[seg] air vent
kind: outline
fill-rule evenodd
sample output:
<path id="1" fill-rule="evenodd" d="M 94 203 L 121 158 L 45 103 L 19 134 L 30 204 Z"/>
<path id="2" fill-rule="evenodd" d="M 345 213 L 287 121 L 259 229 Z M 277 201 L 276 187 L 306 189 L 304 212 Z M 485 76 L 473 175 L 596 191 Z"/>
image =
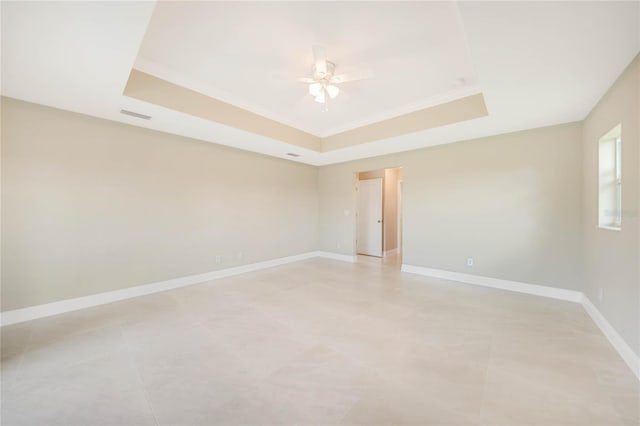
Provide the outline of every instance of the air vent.
<path id="1" fill-rule="evenodd" d="M 138 113 L 123 109 L 121 109 L 120 113 L 126 115 L 146 120 L 150 120 L 151 118 L 151 116 L 146 115 Z"/>
<path id="2" fill-rule="evenodd" d="M 290 153 L 285 154 L 288 156 L 295 157 L 300 157 L 300 155 L 298 154 L 289 152 Z"/>

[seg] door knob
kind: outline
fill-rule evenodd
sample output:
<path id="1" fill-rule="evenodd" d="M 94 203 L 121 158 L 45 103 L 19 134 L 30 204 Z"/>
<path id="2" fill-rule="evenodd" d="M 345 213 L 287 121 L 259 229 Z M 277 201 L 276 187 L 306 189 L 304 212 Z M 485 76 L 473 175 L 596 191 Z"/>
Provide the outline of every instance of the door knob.
<path id="1" fill-rule="evenodd" d="M 378 219 L 377 223 L 381 223 L 383 221 L 379 220 Z"/>

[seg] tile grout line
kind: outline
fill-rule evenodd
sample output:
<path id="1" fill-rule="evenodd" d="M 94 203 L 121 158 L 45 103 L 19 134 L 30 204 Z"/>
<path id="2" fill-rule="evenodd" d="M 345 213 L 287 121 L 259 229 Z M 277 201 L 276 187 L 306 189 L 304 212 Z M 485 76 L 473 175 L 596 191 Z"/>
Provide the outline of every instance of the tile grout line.
<path id="1" fill-rule="evenodd" d="M 493 359 L 495 346 L 494 342 L 496 337 L 492 333 L 490 341 L 490 348 L 484 378 L 484 383 L 483 381 L 481 400 L 479 418 L 480 416 L 481 425 L 487 426 L 483 418 L 484 408 L 486 397 L 487 384 L 488 384 L 489 371 L 491 367 L 491 363 Z"/>
<path id="2" fill-rule="evenodd" d="M 28 332 L 29 334 L 26 342 L 23 348 L 20 353 L 20 357 L 18 362 L 16 378 L 13 380 L 16 381 L 21 378 L 24 359 L 25 355 L 31 344 L 31 341 L 33 337 L 33 330 L 29 329 Z"/>
<path id="3" fill-rule="evenodd" d="M 160 426 L 157 416 L 153 407 L 147 390 L 139 370 L 133 358 L 132 353 L 130 349 L 130 344 L 128 339 L 123 331 L 122 327 L 122 323 L 118 322 L 118 328 L 121 336 L 124 342 L 128 360 L 131 366 L 136 373 L 137 380 L 140 387 L 143 393 L 148 409 L 152 416 L 156 426 Z"/>

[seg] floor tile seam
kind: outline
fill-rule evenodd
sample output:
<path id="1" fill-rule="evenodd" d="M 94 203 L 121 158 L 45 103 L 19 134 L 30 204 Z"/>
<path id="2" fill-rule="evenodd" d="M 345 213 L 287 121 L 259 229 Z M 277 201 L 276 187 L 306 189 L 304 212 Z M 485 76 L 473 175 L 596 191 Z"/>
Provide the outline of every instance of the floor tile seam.
<path id="1" fill-rule="evenodd" d="M 117 353 L 115 348 L 106 352 L 107 353 L 94 354 L 86 358 L 81 360 L 73 361 L 68 364 L 61 366 L 56 365 L 53 370 L 48 369 L 44 375 L 38 375 L 39 378 L 45 377 L 45 378 L 62 371 L 77 367 L 98 360 L 104 359 L 116 353 Z M 36 377 L 23 376 L 25 375 L 22 373 L 24 361 L 26 355 L 26 351 L 20 360 L 19 371 L 18 370 L 19 375 L 13 380 L 14 383 L 20 381 L 28 380 L 32 380 Z"/>
<path id="2" fill-rule="evenodd" d="M 201 316 L 196 314 L 192 314 L 188 308 L 189 308 L 188 304 L 172 294 L 169 295 L 178 303 L 178 305 L 182 308 L 188 311 L 187 316 L 195 321 L 193 325 L 197 324 L 202 326 L 208 329 L 206 326 L 206 322 L 207 323 L 215 320 L 211 319 L 204 320 Z M 248 301 L 246 304 L 242 304 L 242 306 L 252 307 L 257 305 L 255 301 Z M 171 292 L 179 289 L 169 290 Z"/>
<path id="3" fill-rule="evenodd" d="M 18 361 L 18 365 L 16 366 L 16 370 L 15 377 L 10 380 L 9 383 L 3 384 L 0 383 L 0 397 L 1 397 L 5 390 L 12 390 L 15 385 L 15 383 L 19 381 L 21 378 L 22 359 L 21 357 Z M 5 385 L 9 385 L 9 389 L 5 389 Z M 22 357 L 22 354 L 19 356 Z"/>
<path id="4" fill-rule="evenodd" d="M 203 322 L 199 316 L 192 313 L 191 314 L 191 310 L 188 310 L 186 305 L 184 304 L 187 302 L 184 302 L 176 296 L 177 290 L 181 290 L 179 289 L 172 289 L 167 292 L 168 296 L 182 309 L 184 309 L 188 311 L 187 316 L 192 319 L 197 323 L 203 324 Z"/>
<path id="5" fill-rule="evenodd" d="M 249 301 L 246 306 L 254 308 L 274 322 L 283 327 L 288 332 L 297 336 L 299 334 L 297 328 L 293 327 L 273 313 L 268 310 L 263 309 L 262 305 L 257 301 Z M 213 319 L 206 320 L 199 319 L 202 326 L 211 332 L 207 324 L 214 321 Z M 298 337 L 294 340 L 304 343 L 303 339 Z"/>
<path id="6" fill-rule="evenodd" d="M 347 425 L 344 421 L 361 400 L 361 398 L 358 398 L 352 402 L 348 408 L 348 409 L 344 410 L 344 411 L 336 422 L 335 424 L 338 425 Z"/>
<path id="7" fill-rule="evenodd" d="M 51 338 L 43 339 L 38 343 L 43 343 L 47 345 L 61 343 L 65 339 L 72 338 L 83 337 L 91 333 L 101 330 L 116 329 L 119 325 L 119 323 L 110 323 L 112 324 L 107 324 L 96 327 L 93 327 L 79 331 L 68 333 L 63 333 L 63 335 L 56 338 Z M 38 342 L 32 338 L 33 332 L 28 342 L 25 346 L 24 351 L 25 353 L 32 349 L 36 349 L 40 348 L 37 346 Z M 92 309 L 91 307 L 86 309 Z M 65 315 L 64 313 L 59 315 Z"/>
<path id="8" fill-rule="evenodd" d="M 21 377 L 22 370 L 23 366 L 23 362 L 27 347 L 28 339 L 27 342 L 19 352 L 18 357 L 18 361 L 17 361 L 15 377 L 11 380 L 10 384 L 10 388 L 14 386 L 14 385 Z M 30 335 L 29 338 L 31 337 Z"/>
<path id="9" fill-rule="evenodd" d="M 573 401 L 579 400 L 583 399 L 583 398 L 565 390 L 554 388 L 546 383 L 537 382 L 535 383 L 527 382 L 528 386 L 535 388 L 536 390 L 550 392 L 556 396 L 565 398 L 568 398 Z M 506 373 L 510 378 L 517 377 L 517 381 L 522 383 L 525 379 L 518 375 L 514 375 L 511 371 Z M 491 362 L 489 366 L 491 369 Z M 484 400 L 483 403 L 484 406 Z"/>
<path id="10" fill-rule="evenodd" d="M 37 346 L 35 346 L 35 342 L 33 339 L 33 331 L 31 327 L 34 325 L 30 325 L 29 331 L 29 335 L 25 344 L 21 352 L 21 357 L 19 366 L 23 365 L 22 364 L 23 359 L 24 355 L 32 349 L 38 350 Z M 46 342 L 44 343 L 50 343 L 48 342 L 44 341 Z M 34 321 L 36 320 L 31 320 Z"/>
<path id="11" fill-rule="evenodd" d="M 482 424 L 485 425 L 487 424 L 483 421 L 487 396 L 487 390 L 488 384 L 489 372 L 492 362 L 494 358 L 494 352 L 495 346 L 494 341 L 496 337 L 492 333 L 491 338 L 491 344 L 486 366 L 485 373 L 482 390 L 482 395 L 481 400 L 479 417 Z"/>
<path id="12" fill-rule="evenodd" d="M 318 338 L 312 337 L 310 333 L 306 332 L 302 329 L 297 328 L 288 324 L 284 321 L 273 315 L 272 319 L 287 330 L 287 333 L 289 333 L 293 336 L 292 338 L 295 342 L 303 344 L 310 342 L 316 343 Z"/>
<path id="13" fill-rule="evenodd" d="M 327 347 L 336 353 L 346 358 L 353 363 L 358 366 L 362 368 L 370 374 L 372 374 L 378 379 L 388 383 L 397 384 L 398 382 L 394 380 L 392 376 L 385 375 L 383 370 L 377 367 L 372 366 L 362 362 L 360 358 L 355 357 L 344 351 L 336 347 L 330 343 L 323 343 L 322 345 Z"/>
<path id="14" fill-rule="evenodd" d="M 26 326 L 28 334 L 28 335 L 23 346 L 22 347 L 20 351 L 20 355 L 22 355 L 27 349 L 32 340 L 33 331 L 32 329 L 32 325 L 28 325 Z M 0 337 L 2 334 L 2 328 L 0 328 Z"/>
<path id="15" fill-rule="evenodd" d="M 214 331 L 210 329 L 206 324 L 212 321 L 203 321 L 199 321 L 189 326 L 189 327 L 200 326 L 204 329 L 205 334 L 212 337 L 215 343 L 220 344 L 220 349 L 230 356 L 234 356 L 233 347 L 224 341 L 219 341 Z M 196 348 L 183 353 L 186 355 L 196 354 L 204 349 L 200 347 L 201 348 Z M 293 359 L 301 354 L 296 354 L 290 359 Z M 298 339 L 296 342 L 305 343 L 305 342 Z M 143 381 L 143 385 L 146 389 L 147 384 Z M 268 375 L 272 374 L 274 372 L 269 372 Z M 254 380 L 263 380 L 261 378 Z M 252 382 L 254 379 L 251 379 Z"/>
<path id="16" fill-rule="evenodd" d="M 606 399 L 609 406 L 612 407 L 620 421 L 620 425 L 624 425 L 624 417 L 616 405 L 613 401 L 611 393 L 606 390 L 603 386 L 601 382 L 600 377 L 598 373 L 592 363 L 588 362 L 587 364 L 588 368 L 592 373 L 595 378 L 599 392 L 601 398 L 603 395 Z M 614 347 L 615 355 L 619 355 Z M 640 404 L 638 408 L 640 416 Z"/>
<path id="17" fill-rule="evenodd" d="M 347 359 L 356 365 L 373 374 L 377 377 L 385 381 L 389 381 L 382 375 L 381 375 L 379 370 L 367 365 L 345 353 L 332 345 L 328 343 L 319 342 L 319 343 L 297 355 L 296 357 L 303 354 L 308 351 L 315 348 L 322 347 L 326 348 L 335 353 Z M 271 376 L 283 369 L 287 367 L 286 365 L 280 367 L 269 376 Z"/>
<path id="18" fill-rule="evenodd" d="M 468 422 L 462 425 L 472 425 L 476 424 L 471 421 L 471 417 L 468 415 L 466 411 L 461 410 L 457 409 L 446 403 L 441 399 L 432 399 L 430 403 L 437 405 L 438 408 L 445 411 L 449 413 L 456 413 L 468 420 Z M 388 382 L 395 386 L 399 385 L 402 386 L 402 382 L 398 382 L 397 380 L 388 380 Z M 479 407 L 480 413 L 481 411 L 481 407 Z"/>
<path id="19" fill-rule="evenodd" d="M 150 399 L 150 396 L 145 385 L 138 367 L 133 357 L 133 353 L 129 340 L 126 336 L 122 328 L 122 324 L 118 324 L 119 331 L 122 338 L 128 350 L 125 351 L 128 360 L 131 366 L 136 373 L 136 379 L 140 388 L 141 389 L 148 409 L 152 416 L 156 426 L 160 425 L 158 418 L 156 414 L 153 406 Z"/>

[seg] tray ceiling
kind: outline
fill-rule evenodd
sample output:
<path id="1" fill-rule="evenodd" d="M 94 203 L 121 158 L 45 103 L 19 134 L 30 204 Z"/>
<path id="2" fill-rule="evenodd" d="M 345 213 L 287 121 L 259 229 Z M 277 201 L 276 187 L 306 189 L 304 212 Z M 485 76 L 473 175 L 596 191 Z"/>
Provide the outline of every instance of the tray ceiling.
<path id="1" fill-rule="evenodd" d="M 159 2 L 151 19 L 135 64 L 137 69 L 320 137 L 324 137 L 478 92 L 479 88 L 457 3 L 453 2 L 204 2 Z M 367 72 L 372 76 L 364 80 L 340 84 L 341 92 L 325 112 L 308 93 L 307 85 L 296 81 L 296 77 L 311 77 L 313 64 L 312 45 L 324 45 L 327 58 L 336 64 L 336 74 Z"/>
<path id="2" fill-rule="evenodd" d="M 640 2 L 366 2 L 105 2 L 1 2 L 2 15 L 2 95 L 36 103 L 314 165 L 322 165 L 583 119 L 640 50 Z M 307 142 L 300 144 L 217 121 L 124 93 L 133 68 L 211 99 L 230 105 L 310 136 Z M 347 84 L 327 113 L 307 94 L 305 85 L 291 80 L 311 74 L 313 44 L 322 44 L 340 72 L 372 71 L 372 79 Z M 469 98 L 480 93 L 488 114 L 415 127 L 430 120 L 414 114 Z M 119 113 L 123 109 L 150 116 L 150 121 Z M 411 123 L 395 133 L 389 130 L 388 123 Z M 296 152 L 300 157 L 288 157 L 287 152 Z"/>

